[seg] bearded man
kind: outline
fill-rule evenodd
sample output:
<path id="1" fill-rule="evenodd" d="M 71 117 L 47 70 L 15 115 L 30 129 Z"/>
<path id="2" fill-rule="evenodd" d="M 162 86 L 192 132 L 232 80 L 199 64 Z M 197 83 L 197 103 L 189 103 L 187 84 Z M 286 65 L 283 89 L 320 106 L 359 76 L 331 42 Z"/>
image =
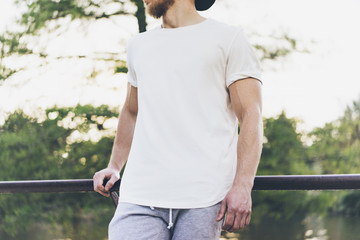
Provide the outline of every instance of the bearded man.
<path id="1" fill-rule="evenodd" d="M 210 18 L 204 18 L 197 12 L 210 8 L 216 0 L 144 0 L 148 14 L 156 18 L 162 18 L 162 24 L 150 30 L 136 35 L 130 39 L 127 48 L 128 80 L 127 97 L 120 114 L 117 131 L 108 167 L 94 174 L 94 190 L 105 196 L 109 196 L 109 190 L 119 178 L 119 174 L 127 161 L 121 183 L 119 203 L 109 226 L 109 240 L 218 240 L 222 230 L 233 232 L 249 224 L 252 206 L 251 191 L 261 154 L 263 133 L 260 65 L 253 49 L 241 28 L 229 25 Z M 104 179 L 109 180 L 103 188 Z M 238 122 L 241 130 L 238 135 Z"/>

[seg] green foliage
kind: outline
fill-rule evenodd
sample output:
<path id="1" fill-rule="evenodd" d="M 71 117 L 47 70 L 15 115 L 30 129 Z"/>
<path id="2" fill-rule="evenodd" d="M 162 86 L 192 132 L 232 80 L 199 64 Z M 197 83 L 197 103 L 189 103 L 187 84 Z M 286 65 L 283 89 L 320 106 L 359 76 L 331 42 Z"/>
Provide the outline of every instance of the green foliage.
<path id="1" fill-rule="evenodd" d="M 20 7 L 26 9 L 17 20 L 18 28 L 23 30 L 16 32 L 6 31 L 0 35 L 0 82 L 5 80 L 20 71 L 26 70 L 26 66 L 22 68 L 12 68 L 7 66 L 2 60 L 10 56 L 20 57 L 24 55 L 29 55 L 37 57 L 40 59 L 46 59 L 45 63 L 63 58 L 87 58 L 96 61 L 111 61 L 115 63 L 114 73 L 127 73 L 126 64 L 115 55 L 103 54 L 96 53 L 101 57 L 85 56 L 50 56 L 50 59 L 44 48 L 37 46 L 38 37 L 46 33 L 56 33 L 56 35 L 60 35 L 67 31 L 70 23 L 75 20 L 79 20 L 83 23 L 90 23 L 100 19 L 111 19 L 117 16 L 132 15 L 137 18 L 139 28 L 139 32 L 145 32 L 147 26 L 145 14 L 145 8 L 143 0 L 129 0 L 125 1 L 115 0 L 105 0 L 101 1 L 87 0 L 34 0 L 30 1 L 16 0 L 15 3 Z M 136 7 L 136 12 L 129 12 L 125 6 L 130 4 Z M 39 67 L 44 66 L 41 63 Z"/>
<path id="2" fill-rule="evenodd" d="M 116 118 L 118 113 L 104 106 L 79 105 L 75 107 L 50 108 L 45 111 L 43 116 L 37 118 L 28 116 L 20 111 L 13 112 L 0 128 L 0 180 L 55 179 L 92 178 L 94 172 L 105 167 L 110 156 L 114 133 L 108 129 L 107 121 Z M 354 102 L 352 106 L 347 108 L 343 116 L 336 121 L 314 130 L 310 135 L 315 142 L 309 147 L 305 146 L 301 140 L 304 136 L 296 130 L 298 121 L 287 117 L 284 111 L 277 117 L 264 119 L 264 132 L 265 138 L 262 157 L 257 175 L 310 174 L 314 174 L 314 165 L 324 173 L 350 173 L 359 171 L 359 141 L 360 111 L 359 102 Z M 87 220 L 93 223 L 100 221 L 96 216 L 102 215 L 103 221 L 108 222 L 114 210 L 110 200 L 106 201 L 99 194 L 91 193 L 56 194 L 25 194 L 0 194 L 0 237 L 6 239 L 22 239 L 34 225 L 29 224 L 29 218 L 32 222 L 52 224 L 56 230 L 61 226 L 61 230 L 77 239 L 87 239 L 87 231 L 82 223 Z M 253 191 L 253 211 L 252 224 L 260 224 L 261 219 L 279 219 L 290 220 L 296 217 L 312 214 L 338 213 L 350 215 L 360 215 L 360 194 L 356 191 Z M 100 136 L 94 142 L 89 137 L 95 130 Z M 104 235 L 94 233 L 98 240 Z M 101 234 L 106 234 L 105 224 Z"/>
<path id="3" fill-rule="evenodd" d="M 307 174 L 311 173 L 309 166 L 310 166 L 307 155 L 307 150 L 301 140 L 302 135 L 296 131 L 297 120 L 287 118 L 285 112 L 283 112 L 276 118 L 269 118 L 264 120 L 264 133 L 266 140 L 263 146 L 263 151 L 260 166 L 259 164 L 258 174 L 260 175 L 277 174 L 275 175 L 284 174 Z"/>
<path id="4" fill-rule="evenodd" d="M 264 120 L 264 133 L 265 141 L 263 145 L 263 151 L 257 174 L 258 175 L 281 175 L 312 174 L 311 163 L 308 158 L 307 153 L 307 149 L 301 140 L 302 134 L 296 131 L 298 121 L 287 117 L 284 111 L 277 118 L 269 118 Z M 253 191 L 253 223 L 256 224 L 263 218 L 283 219 L 288 220 L 296 216 L 304 216 L 312 211 L 316 209 L 319 213 L 327 211 L 323 209 L 317 207 L 325 203 L 316 201 L 318 197 L 310 192 L 300 191 Z"/>
<path id="5" fill-rule="evenodd" d="M 298 47 L 297 40 L 289 36 L 289 35 L 285 33 L 279 36 L 272 36 L 273 41 L 275 38 L 276 42 L 271 44 L 272 45 L 263 45 L 255 44 L 254 47 L 261 52 L 261 60 L 269 59 L 270 60 L 277 60 L 281 58 L 285 57 L 291 53 L 294 52 L 308 53 L 309 51 L 305 49 L 301 49 Z"/>
<path id="6" fill-rule="evenodd" d="M 58 154 L 54 154 L 64 147 L 65 140 L 70 131 L 58 127 L 55 122 L 46 121 L 40 125 L 36 120 L 26 116 L 21 112 L 16 112 L 10 116 L 1 129 L 2 133 L 0 139 L 0 156 L 1 160 L 0 165 L 1 169 L 7 169 L 7 171 L 1 172 L 1 180 L 32 179 L 51 179 L 58 176 L 58 168 L 53 166 L 58 166 L 61 158 Z M 13 168 L 9 167 L 10 165 L 17 166 Z M 46 162 L 44 167 L 44 161 Z"/>
<path id="7" fill-rule="evenodd" d="M 348 192 L 343 198 L 341 202 L 340 209 L 340 210 L 343 214 L 350 215 L 360 216 L 360 192 L 355 190 L 355 191 Z"/>
<path id="8" fill-rule="evenodd" d="M 103 168 L 107 165 L 113 141 L 113 136 L 104 136 L 97 142 L 80 139 L 71 140 L 74 132 L 88 133 L 92 129 L 97 129 L 99 133 L 106 130 L 104 123 L 118 114 L 105 106 L 95 107 L 86 105 L 69 108 L 59 108 L 55 107 L 47 110 L 45 119 L 41 120 L 27 116 L 20 111 L 15 112 L 9 116 L 5 123 L 0 129 L 0 180 L 55 179 L 75 179 L 92 178 L 95 171 Z M 113 212 L 113 207 L 110 200 L 108 201 L 94 193 L 79 193 L 75 194 L 22 194 L 0 195 L 0 230 L 7 239 L 17 239 L 32 226 L 29 222 L 43 222 L 59 224 L 68 232 L 72 232 L 76 239 L 84 239 L 76 227 L 81 219 L 88 218 L 93 215 L 93 209 L 97 208 L 98 213 L 102 208 L 108 220 Z"/>
<path id="9" fill-rule="evenodd" d="M 6 67 L 4 63 L 3 62 L 4 58 L 15 55 L 19 56 L 27 54 L 33 54 L 32 50 L 28 49 L 26 45 L 26 44 L 20 42 L 20 38 L 22 37 L 22 33 L 15 33 L 7 31 L 0 35 L 0 82 L 7 79 L 8 78 L 17 72 L 21 70 L 22 69 L 15 69 Z"/>
<path id="10" fill-rule="evenodd" d="M 3 81 L 7 79 L 17 72 L 19 71 L 14 69 L 13 69 L 5 67 L 5 66 L 0 65 L 0 82 Z"/>
<path id="11" fill-rule="evenodd" d="M 360 173 L 360 98 L 358 101 L 354 101 L 351 106 L 347 107 L 343 115 L 338 120 L 328 123 L 324 127 L 314 129 L 311 134 L 314 140 L 313 144 L 309 150 L 309 155 L 320 168 L 322 174 L 343 174 Z M 360 211 L 360 206 L 356 203 L 360 201 L 360 194 L 357 192 L 347 191 L 341 193 L 341 198 L 331 206 L 331 211 L 340 214 L 359 215 Z"/>
<path id="12" fill-rule="evenodd" d="M 127 73 L 128 72 L 128 68 L 125 66 L 117 66 L 114 71 L 114 73 Z"/>
<path id="13" fill-rule="evenodd" d="M 46 58 L 47 61 L 54 61 L 54 59 L 69 58 L 87 58 L 96 61 L 110 61 L 115 62 L 114 73 L 125 73 L 128 71 L 124 63 L 118 64 L 119 60 L 112 55 L 108 58 L 108 54 L 99 55 L 102 57 L 95 58 L 92 56 L 50 56 L 44 51 L 43 47 L 36 46 L 37 39 L 34 37 L 38 37 L 45 33 L 56 33 L 56 35 L 62 35 L 68 28 L 70 23 L 75 20 L 79 20 L 83 23 L 89 23 L 103 19 L 109 19 L 114 20 L 114 17 L 127 15 L 136 17 L 138 24 L 138 32 L 145 32 L 147 27 L 144 0 L 128 0 L 124 1 L 116 0 L 104 0 L 102 1 L 94 0 L 33 0 L 29 1 L 15 0 L 15 3 L 20 7 L 26 9 L 16 22 L 22 30 L 18 32 L 7 32 L 0 36 L 0 47 L 10 49 L 6 54 L 2 54 L 0 57 L 28 55 L 30 54 L 42 58 Z M 267 59 L 276 60 L 289 54 L 294 51 L 305 52 L 298 49 L 296 40 L 290 37 L 286 33 L 279 37 L 271 36 L 279 45 L 274 48 L 275 44 L 265 46 L 256 44 L 255 47 L 262 53 L 261 60 Z M 26 69 L 13 69 L 2 64 L 0 59 L 0 81 L 8 78 L 17 72 Z M 127 11 L 126 4 L 135 6 L 135 12 Z"/>
<path id="14" fill-rule="evenodd" d="M 254 213 L 252 218 L 255 224 L 259 221 L 265 216 L 269 218 L 280 219 L 289 219 L 293 217 L 297 214 L 306 215 L 309 211 L 307 207 L 308 205 L 308 197 L 306 192 L 296 191 L 255 191 L 252 193 L 253 199 L 253 205 Z"/>
<path id="15" fill-rule="evenodd" d="M 83 0 L 82 1 L 76 0 L 56 0 L 52 1 L 46 0 L 34 0 L 32 1 L 27 1 L 26 6 L 28 10 L 24 13 L 22 15 L 18 22 L 19 24 L 27 27 L 26 34 L 37 34 L 39 30 L 46 27 L 49 22 L 63 18 L 70 18 L 71 20 L 78 19 L 93 19 L 108 18 L 119 15 L 126 15 L 131 14 L 124 9 L 125 1 L 107 0 L 103 1 Z M 112 9 L 117 9 L 109 13 L 105 8 L 109 8 L 110 4 Z M 16 3 L 20 5 L 25 3 L 21 0 L 17 0 Z"/>
<path id="16" fill-rule="evenodd" d="M 1 55 L 0 54 L 1 59 L 2 59 L 15 53 L 22 55 L 27 54 L 31 54 L 33 50 L 28 49 L 25 44 L 20 42 L 20 40 L 23 35 L 23 34 L 7 31 L 0 35 L 0 39 Z"/>
<path id="17" fill-rule="evenodd" d="M 322 128 L 316 128 L 312 133 L 314 139 L 314 143 L 311 148 L 311 152 L 312 158 L 322 166 L 322 173 L 328 174 L 347 173 L 358 173 L 360 170 L 360 100 L 357 102 L 353 102 L 352 106 L 348 106 L 345 111 L 343 116 L 336 121 L 327 124 Z"/>

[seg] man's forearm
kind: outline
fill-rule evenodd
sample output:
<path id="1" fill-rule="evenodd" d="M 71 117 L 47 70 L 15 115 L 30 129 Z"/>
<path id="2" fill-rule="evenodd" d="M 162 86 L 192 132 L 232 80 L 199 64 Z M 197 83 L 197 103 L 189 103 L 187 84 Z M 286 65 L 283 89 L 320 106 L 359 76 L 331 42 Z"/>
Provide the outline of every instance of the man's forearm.
<path id="1" fill-rule="evenodd" d="M 115 169 L 120 172 L 124 166 L 128 158 L 130 150 L 133 137 L 137 114 L 129 111 L 124 106 L 120 114 L 117 128 L 117 132 L 115 138 L 112 150 L 110 161 L 108 167 Z"/>
<path id="2" fill-rule="evenodd" d="M 238 137 L 237 152 L 237 168 L 235 177 L 233 185 L 238 186 L 242 186 L 252 190 L 253 184 L 257 169 L 259 163 L 262 150 L 263 131 L 263 127 L 262 118 L 261 114 L 256 112 L 245 115 L 240 123 L 240 132 Z"/>

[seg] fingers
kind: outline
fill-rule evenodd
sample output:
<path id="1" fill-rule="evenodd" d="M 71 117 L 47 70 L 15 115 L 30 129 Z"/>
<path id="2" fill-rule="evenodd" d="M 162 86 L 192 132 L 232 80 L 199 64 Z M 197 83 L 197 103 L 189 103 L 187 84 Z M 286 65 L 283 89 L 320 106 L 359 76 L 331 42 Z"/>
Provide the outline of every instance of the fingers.
<path id="1" fill-rule="evenodd" d="M 119 172 L 117 172 L 117 170 L 110 168 L 106 168 L 96 173 L 95 173 L 93 177 L 93 182 L 94 190 L 104 196 L 109 197 L 110 195 L 109 191 L 111 188 L 120 177 Z M 104 187 L 104 185 L 103 185 L 105 179 L 109 179 Z"/>
<path id="2" fill-rule="evenodd" d="M 237 213 L 235 216 L 234 222 L 230 229 L 227 231 L 232 232 L 238 230 L 240 227 L 240 223 L 242 218 Z"/>
<path id="3" fill-rule="evenodd" d="M 106 197 L 109 197 L 110 195 L 110 193 L 103 190 L 101 190 L 97 191 L 97 192 Z"/>
<path id="4" fill-rule="evenodd" d="M 221 205 L 220 210 L 219 212 L 216 220 L 219 221 L 224 217 L 226 209 L 226 200 L 223 200 Z"/>
<path id="5" fill-rule="evenodd" d="M 110 195 L 108 191 L 107 191 L 103 185 L 104 179 L 106 178 L 106 174 L 100 171 L 100 172 L 95 173 L 94 178 L 93 176 L 94 184 L 93 182 L 94 190 L 95 191 L 99 193 L 104 196 L 108 197 Z"/>
<path id="6" fill-rule="evenodd" d="M 247 225 L 249 225 L 251 217 L 251 210 L 243 210 L 241 211 L 236 213 L 235 216 L 234 222 L 231 228 L 230 228 L 226 231 L 232 232 L 243 228 Z"/>
<path id="7" fill-rule="evenodd" d="M 101 183 L 93 190 L 99 193 L 104 196 L 109 197 L 110 195 L 110 193 L 109 192 L 105 190 L 104 185 L 103 187 Z"/>
<path id="8" fill-rule="evenodd" d="M 230 190 L 223 201 L 219 214 L 217 219 L 221 219 L 224 215 L 224 211 L 226 210 L 224 223 L 222 229 L 226 231 L 232 232 L 243 228 L 249 224 L 252 206 L 251 195 L 251 191 L 247 191 L 247 187 L 243 188 L 238 188 L 240 187 L 234 185 Z"/>
<path id="9" fill-rule="evenodd" d="M 246 220 L 246 225 L 249 225 L 250 224 L 251 216 L 251 212 L 250 212 L 247 217 Z"/>
<path id="10" fill-rule="evenodd" d="M 246 223 L 246 219 L 248 215 L 247 212 L 244 212 L 241 217 L 240 224 L 239 228 L 237 229 L 241 229 L 245 227 Z"/>
<path id="11" fill-rule="evenodd" d="M 105 186 L 105 190 L 107 191 L 111 191 L 110 190 L 115 183 L 118 179 L 118 177 L 114 175 L 112 175 L 110 179 Z"/>
<path id="12" fill-rule="evenodd" d="M 235 212 L 228 209 L 228 212 L 227 212 L 224 224 L 222 227 L 223 230 L 228 231 L 231 229 L 234 223 L 235 217 Z"/>

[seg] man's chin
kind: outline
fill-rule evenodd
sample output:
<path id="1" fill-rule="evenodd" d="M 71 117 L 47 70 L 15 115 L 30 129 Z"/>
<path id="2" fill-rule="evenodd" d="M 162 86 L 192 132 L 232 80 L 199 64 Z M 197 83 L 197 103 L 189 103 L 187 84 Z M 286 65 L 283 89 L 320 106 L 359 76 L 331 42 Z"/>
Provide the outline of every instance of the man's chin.
<path id="1" fill-rule="evenodd" d="M 147 13 L 152 17 L 156 19 L 157 19 L 161 18 L 157 16 L 152 14 L 149 12 Z"/>
<path id="2" fill-rule="evenodd" d="M 158 19 L 162 17 L 163 15 L 152 14 L 148 9 L 147 12 L 147 13 L 152 17 L 156 19 Z"/>
<path id="3" fill-rule="evenodd" d="M 158 19 L 164 16 L 168 9 L 174 4 L 174 0 L 160 0 L 162 1 L 154 2 L 150 2 L 146 3 L 146 10 L 148 14 L 154 18 Z"/>

